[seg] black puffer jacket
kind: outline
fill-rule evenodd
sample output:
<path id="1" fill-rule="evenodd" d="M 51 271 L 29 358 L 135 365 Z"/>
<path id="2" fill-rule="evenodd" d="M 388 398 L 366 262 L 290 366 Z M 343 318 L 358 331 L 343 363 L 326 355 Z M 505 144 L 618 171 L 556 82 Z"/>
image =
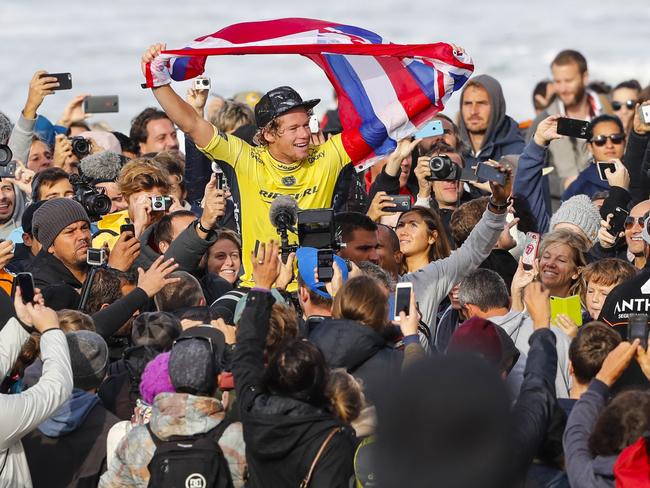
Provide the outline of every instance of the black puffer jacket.
<path id="1" fill-rule="evenodd" d="M 342 430 L 333 437 L 317 464 L 309 488 L 346 488 L 353 473 L 353 458 L 356 439 L 351 428 L 343 424 L 331 413 L 308 403 L 291 398 L 268 394 L 262 391 L 260 386 L 264 370 L 263 355 L 271 310 L 274 300 L 270 293 L 252 290 L 248 295 L 246 307 L 242 315 L 238 332 L 233 368 L 243 430 L 249 471 L 249 487 L 297 487 L 306 475 L 319 449 L 330 432 L 339 426 Z"/>

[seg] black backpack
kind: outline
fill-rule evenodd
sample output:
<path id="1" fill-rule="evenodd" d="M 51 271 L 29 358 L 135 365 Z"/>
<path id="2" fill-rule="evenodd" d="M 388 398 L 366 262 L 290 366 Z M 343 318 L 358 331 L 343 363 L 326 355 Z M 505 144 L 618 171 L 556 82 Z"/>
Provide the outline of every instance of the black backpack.
<path id="1" fill-rule="evenodd" d="M 196 434 L 192 436 L 172 436 L 168 441 L 162 441 L 152 432 L 149 423 L 147 427 L 156 447 L 155 453 L 148 466 L 150 474 L 149 487 L 162 488 L 232 488 L 233 484 L 228 465 L 218 441 L 229 424 L 224 420 L 217 426 L 206 433 Z"/>

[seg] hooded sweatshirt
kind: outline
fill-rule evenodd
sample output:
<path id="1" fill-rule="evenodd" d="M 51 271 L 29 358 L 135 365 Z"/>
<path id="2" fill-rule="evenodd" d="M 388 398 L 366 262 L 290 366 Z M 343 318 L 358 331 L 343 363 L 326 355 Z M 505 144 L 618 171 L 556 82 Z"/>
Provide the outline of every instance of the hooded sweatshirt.
<path id="1" fill-rule="evenodd" d="M 530 348 L 529 343 L 529 339 L 535 330 L 531 318 L 523 312 L 511 311 L 507 315 L 490 317 L 489 320 L 503 328 L 512 339 L 519 350 L 524 361 L 518 361 L 510 374 L 516 378 L 523 378 L 523 367 Z M 556 327 L 552 326 L 551 329 L 555 335 L 558 361 L 555 385 L 556 391 L 557 398 L 569 398 L 570 383 L 568 351 L 570 340 L 561 330 Z"/>
<path id="2" fill-rule="evenodd" d="M 23 193 L 16 185 L 12 185 L 14 190 L 15 197 L 13 213 L 9 219 L 5 222 L 0 224 L 0 239 L 9 239 L 9 236 L 14 229 L 21 227 L 21 219 L 26 206 L 26 199 Z"/>
<path id="3" fill-rule="evenodd" d="M 490 116 L 487 129 L 481 147 L 478 152 L 473 150 L 468 130 L 462 116 L 459 121 L 459 130 L 461 139 L 467 143 L 469 149 L 463 152 L 466 167 L 474 167 L 477 163 L 491 159 L 498 161 L 502 156 L 511 155 L 518 155 L 522 153 L 525 143 L 518 126 L 517 122 L 506 114 L 506 105 L 501 86 L 497 80 L 488 75 L 479 75 L 472 78 L 470 82 L 477 83 L 487 91 L 490 101 Z M 467 88 L 462 91 L 460 104 L 462 108 L 464 94 Z"/>

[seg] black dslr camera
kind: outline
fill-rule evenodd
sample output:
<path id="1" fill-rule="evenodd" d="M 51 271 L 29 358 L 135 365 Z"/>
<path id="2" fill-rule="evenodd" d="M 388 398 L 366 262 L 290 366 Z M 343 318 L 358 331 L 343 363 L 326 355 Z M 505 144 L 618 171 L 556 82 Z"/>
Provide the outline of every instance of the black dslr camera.
<path id="1" fill-rule="evenodd" d="M 71 139 L 72 151 L 75 156 L 80 160 L 89 155 L 91 151 L 91 142 L 83 137 L 77 136 L 72 138 Z"/>
<path id="2" fill-rule="evenodd" d="M 104 193 L 105 189 L 95 187 L 85 176 L 73 174 L 68 177 L 74 189 L 74 199 L 82 205 L 87 213 L 91 221 L 95 222 L 101 219 L 103 215 L 110 213 L 112 205 L 111 199 Z"/>
<path id="3" fill-rule="evenodd" d="M 461 179 L 462 169 L 446 155 L 434 155 L 429 161 L 429 166 L 431 170 L 431 175 L 425 179 L 431 181 L 457 181 Z"/>
<path id="4" fill-rule="evenodd" d="M 0 178 L 14 178 L 16 170 L 16 163 L 13 159 L 13 155 L 11 150 L 8 145 L 0 144 Z"/>

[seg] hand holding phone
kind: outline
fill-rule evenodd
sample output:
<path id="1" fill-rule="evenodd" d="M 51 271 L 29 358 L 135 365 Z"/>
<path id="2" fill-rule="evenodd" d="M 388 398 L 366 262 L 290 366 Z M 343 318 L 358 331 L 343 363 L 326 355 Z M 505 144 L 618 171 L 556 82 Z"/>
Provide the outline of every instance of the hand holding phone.
<path id="1" fill-rule="evenodd" d="M 557 120 L 557 132 L 558 134 L 581 139 L 590 139 L 591 135 L 591 126 L 590 122 L 582 120 L 562 117 Z"/>
<path id="2" fill-rule="evenodd" d="M 40 75 L 40 77 L 51 77 L 56 78 L 59 85 L 58 87 L 51 88 L 51 90 L 68 90 L 72 88 L 72 78 L 71 73 L 45 73 Z"/>
<path id="3" fill-rule="evenodd" d="M 17 284 L 19 288 L 23 303 L 27 304 L 34 301 L 35 293 L 35 288 L 32 274 L 28 272 L 21 272 L 16 275 Z"/>
<path id="4" fill-rule="evenodd" d="M 628 318 L 628 324 L 627 339 L 631 344 L 635 339 L 639 339 L 640 345 L 643 349 L 647 350 L 648 346 L 648 335 L 649 331 L 648 324 L 648 314 L 631 314 Z"/>
<path id="5" fill-rule="evenodd" d="M 476 168 L 476 175 L 480 181 L 481 180 L 490 181 L 498 183 L 503 186 L 506 181 L 507 175 L 498 169 L 488 164 L 480 162 Z"/>
<path id="6" fill-rule="evenodd" d="M 535 260 L 537 259 L 539 246 L 540 242 L 540 234 L 533 232 L 527 232 L 524 247 L 522 258 L 522 263 L 524 270 L 528 271 L 534 269 Z"/>
<path id="7" fill-rule="evenodd" d="M 403 312 L 407 315 L 409 315 L 411 297 L 412 291 L 413 293 L 412 283 L 408 282 L 404 282 L 402 283 L 398 283 L 396 287 L 394 305 L 393 316 L 393 320 L 398 321 L 400 320 L 400 313 Z"/>
<path id="8" fill-rule="evenodd" d="M 614 211 L 613 216 L 609 222 L 610 227 L 607 232 L 614 237 L 618 237 L 620 233 L 624 231 L 625 222 L 629 214 L 626 210 L 620 207 L 616 207 Z"/>

